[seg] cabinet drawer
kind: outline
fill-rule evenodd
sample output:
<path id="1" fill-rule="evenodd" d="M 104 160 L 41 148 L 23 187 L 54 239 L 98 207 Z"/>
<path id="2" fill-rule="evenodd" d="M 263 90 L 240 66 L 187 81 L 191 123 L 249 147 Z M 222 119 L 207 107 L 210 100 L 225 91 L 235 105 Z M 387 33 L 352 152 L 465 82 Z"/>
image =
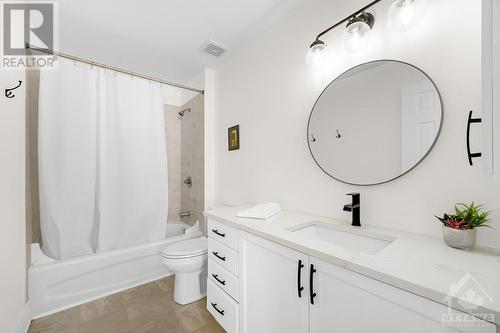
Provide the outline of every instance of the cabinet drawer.
<path id="1" fill-rule="evenodd" d="M 208 259 L 208 276 L 213 282 L 227 293 L 234 299 L 238 302 L 238 278 L 234 275 L 213 261 L 214 260 Z"/>
<path id="2" fill-rule="evenodd" d="M 208 236 L 212 238 L 237 251 L 238 249 L 238 234 L 237 229 L 230 227 L 226 225 L 210 219 L 208 219 L 208 226 L 207 230 Z"/>
<path id="3" fill-rule="evenodd" d="M 238 333 L 238 304 L 234 300 L 218 287 L 209 279 L 207 282 L 207 308 L 208 310 L 222 327 L 229 333 Z"/>
<path id="4" fill-rule="evenodd" d="M 213 239 L 209 238 L 208 241 L 208 257 L 238 277 L 238 253 L 226 246 L 218 242 Z"/>

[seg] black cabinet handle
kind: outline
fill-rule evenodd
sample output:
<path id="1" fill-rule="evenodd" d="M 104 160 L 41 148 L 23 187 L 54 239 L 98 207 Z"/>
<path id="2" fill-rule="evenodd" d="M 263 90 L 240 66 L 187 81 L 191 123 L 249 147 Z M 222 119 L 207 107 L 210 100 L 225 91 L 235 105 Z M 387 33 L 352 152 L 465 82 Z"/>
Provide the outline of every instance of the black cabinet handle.
<path id="1" fill-rule="evenodd" d="M 217 307 L 217 303 L 211 303 L 212 307 L 220 314 L 223 316 L 224 316 L 224 310 L 219 310 Z"/>
<path id="2" fill-rule="evenodd" d="M 212 229 L 212 232 L 221 237 L 225 237 L 225 233 L 221 233 L 216 229 Z"/>
<path id="3" fill-rule="evenodd" d="M 314 291 L 314 282 L 313 280 L 314 274 L 316 271 L 313 264 L 311 264 L 310 267 L 310 301 L 313 306 L 314 304 L 314 299 L 317 295 Z"/>
<path id="4" fill-rule="evenodd" d="M 212 252 L 214 256 L 215 256 L 219 259 L 223 261 L 226 261 L 226 257 L 223 257 L 219 256 L 218 252 Z"/>
<path id="5" fill-rule="evenodd" d="M 467 149 L 468 159 L 470 166 L 473 166 L 473 162 L 472 159 L 475 158 L 481 157 L 483 155 L 479 152 L 480 153 L 471 153 L 470 144 L 470 128 L 472 123 L 480 123 L 482 122 L 481 118 L 472 118 L 473 111 L 471 111 L 470 110 L 467 124 L 466 143 Z"/>
<path id="6" fill-rule="evenodd" d="M 298 297 L 301 298 L 302 294 L 302 292 L 304 288 L 302 285 L 301 280 L 301 271 L 304 266 L 304 265 L 301 260 L 298 261 L 297 278 L 297 283 L 298 293 Z"/>
<path id="7" fill-rule="evenodd" d="M 226 283 L 226 281 L 223 281 L 218 278 L 218 274 L 212 274 L 213 278 L 218 282 L 223 285 L 227 284 Z"/>

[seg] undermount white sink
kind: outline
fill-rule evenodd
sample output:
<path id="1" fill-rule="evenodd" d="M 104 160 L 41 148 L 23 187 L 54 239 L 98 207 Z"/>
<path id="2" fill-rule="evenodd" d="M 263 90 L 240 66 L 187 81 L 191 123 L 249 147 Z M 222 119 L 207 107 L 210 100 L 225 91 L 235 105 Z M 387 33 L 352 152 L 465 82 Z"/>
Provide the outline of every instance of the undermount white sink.
<path id="1" fill-rule="evenodd" d="M 311 239 L 316 239 L 328 242 L 348 249 L 353 251 L 371 254 L 376 254 L 385 248 L 394 240 L 387 237 L 362 234 L 358 231 L 353 230 L 353 232 L 339 230 L 333 227 L 313 223 L 291 231 L 295 233 Z"/>

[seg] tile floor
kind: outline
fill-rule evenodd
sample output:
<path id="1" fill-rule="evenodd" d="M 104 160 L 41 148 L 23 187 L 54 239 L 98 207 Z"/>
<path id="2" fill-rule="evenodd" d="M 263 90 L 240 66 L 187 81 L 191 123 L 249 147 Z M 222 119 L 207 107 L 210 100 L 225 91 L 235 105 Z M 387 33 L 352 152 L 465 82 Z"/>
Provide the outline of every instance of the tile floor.
<path id="1" fill-rule="evenodd" d="M 225 332 L 217 323 L 206 309 L 206 298 L 182 307 L 173 301 L 174 275 L 166 278 L 143 285 L 84 304 L 41 318 L 32 321 L 28 333 L 35 333 L 140 333 L 144 332 L 154 333 L 221 333 Z"/>

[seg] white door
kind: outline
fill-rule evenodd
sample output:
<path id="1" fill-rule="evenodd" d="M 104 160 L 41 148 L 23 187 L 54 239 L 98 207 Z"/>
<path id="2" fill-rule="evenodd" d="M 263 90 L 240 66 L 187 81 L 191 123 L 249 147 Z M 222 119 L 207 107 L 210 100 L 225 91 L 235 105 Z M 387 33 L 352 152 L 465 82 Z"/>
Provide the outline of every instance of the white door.
<path id="1" fill-rule="evenodd" d="M 401 169 L 402 173 L 406 172 L 422 159 L 432 145 L 439 130 L 441 119 L 441 103 L 436 89 L 432 83 L 427 80 L 422 82 L 405 86 L 402 88 L 401 95 Z"/>
<path id="2" fill-rule="evenodd" d="M 316 271 L 313 276 L 313 290 L 316 294 L 314 305 L 310 305 L 310 333 L 322 333 L 341 332 L 358 333 L 373 332 L 396 333 L 421 333 L 482 332 L 495 333 L 495 328 L 485 322 L 485 327 L 476 328 L 463 325 L 468 323 L 460 322 L 464 327 L 454 328 L 444 325 L 442 319 L 444 315 L 448 314 L 449 309 L 445 306 L 378 281 L 353 272 L 332 264 L 310 257 L 310 263 Z M 454 314 L 459 313 L 453 310 Z"/>
<path id="3" fill-rule="evenodd" d="M 245 232 L 239 231 L 239 287 L 240 333 L 308 333 L 309 299 L 307 280 L 309 269 L 308 256 L 302 253 L 263 239 Z"/>

